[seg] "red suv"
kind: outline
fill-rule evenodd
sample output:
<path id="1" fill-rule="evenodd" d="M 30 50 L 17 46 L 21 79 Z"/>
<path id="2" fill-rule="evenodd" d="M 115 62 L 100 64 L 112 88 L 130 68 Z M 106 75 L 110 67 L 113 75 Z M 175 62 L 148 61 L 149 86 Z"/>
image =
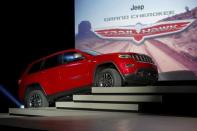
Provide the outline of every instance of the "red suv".
<path id="1" fill-rule="evenodd" d="M 119 53 L 103 54 L 93 51 L 72 49 L 59 52 L 48 56 L 38 60 L 30 64 L 24 73 L 19 81 L 19 95 L 20 99 L 24 102 L 26 107 L 42 107 L 49 106 L 49 103 L 52 103 L 58 99 L 70 96 L 74 93 L 86 91 L 91 91 L 91 86 L 102 87 L 107 87 L 122 86 L 128 84 L 132 84 L 136 83 L 143 84 L 150 84 L 155 83 L 158 79 L 158 74 L 157 67 L 149 56 L 143 54 L 131 53 Z"/>

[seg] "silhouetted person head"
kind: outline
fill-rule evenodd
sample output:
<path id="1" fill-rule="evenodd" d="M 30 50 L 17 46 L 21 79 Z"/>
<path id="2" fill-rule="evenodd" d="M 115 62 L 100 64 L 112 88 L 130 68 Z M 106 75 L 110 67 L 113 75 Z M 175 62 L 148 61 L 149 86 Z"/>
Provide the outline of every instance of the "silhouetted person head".
<path id="1" fill-rule="evenodd" d="M 82 21 L 78 26 L 78 30 L 79 34 L 83 33 L 90 32 L 91 28 L 91 23 L 88 21 Z"/>

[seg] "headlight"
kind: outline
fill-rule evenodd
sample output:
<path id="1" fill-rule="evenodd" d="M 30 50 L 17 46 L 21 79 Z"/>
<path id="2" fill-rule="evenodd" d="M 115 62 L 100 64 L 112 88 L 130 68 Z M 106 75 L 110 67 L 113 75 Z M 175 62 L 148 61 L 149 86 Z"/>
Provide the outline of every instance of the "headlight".
<path id="1" fill-rule="evenodd" d="M 122 58 L 131 58 L 131 55 L 127 54 L 119 54 L 119 56 L 117 57 Z"/>

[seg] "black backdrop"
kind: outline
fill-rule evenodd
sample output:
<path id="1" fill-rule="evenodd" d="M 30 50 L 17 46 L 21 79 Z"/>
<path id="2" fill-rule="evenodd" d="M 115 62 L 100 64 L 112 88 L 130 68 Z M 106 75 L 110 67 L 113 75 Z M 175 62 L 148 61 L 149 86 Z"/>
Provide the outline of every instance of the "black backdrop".
<path id="1" fill-rule="evenodd" d="M 38 1 L 6 2 L 1 2 L 1 32 L 0 55 L 0 84 L 4 86 L 8 91 L 16 97 L 18 97 L 18 88 L 17 83 L 18 79 L 23 71 L 29 63 L 36 59 L 49 54 L 53 52 L 70 48 L 74 48 L 74 0 L 66 0 L 63 2 Z M 0 92 L 0 112 L 7 111 L 7 107 L 17 107 Z"/>

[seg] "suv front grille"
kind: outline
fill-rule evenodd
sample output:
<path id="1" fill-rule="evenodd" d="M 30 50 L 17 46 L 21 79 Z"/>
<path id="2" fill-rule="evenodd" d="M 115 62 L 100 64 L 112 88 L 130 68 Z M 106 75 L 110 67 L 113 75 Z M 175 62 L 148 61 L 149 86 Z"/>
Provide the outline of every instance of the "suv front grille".
<path id="1" fill-rule="evenodd" d="M 145 55 L 133 54 L 130 56 L 136 61 L 141 62 L 152 63 L 153 64 L 154 63 L 150 57 Z"/>

